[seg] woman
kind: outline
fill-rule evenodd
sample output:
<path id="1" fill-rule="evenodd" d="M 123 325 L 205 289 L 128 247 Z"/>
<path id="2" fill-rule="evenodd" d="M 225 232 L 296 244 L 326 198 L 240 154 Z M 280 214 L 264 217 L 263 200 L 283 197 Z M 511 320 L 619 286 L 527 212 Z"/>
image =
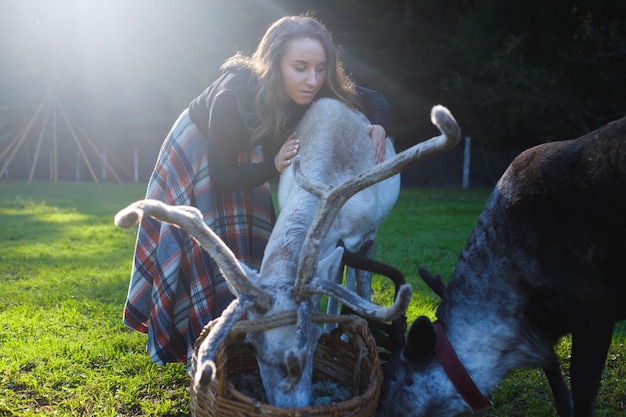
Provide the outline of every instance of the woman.
<path id="1" fill-rule="evenodd" d="M 364 111 L 372 123 L 370 133 L 378 163 L 384 159 L 384 145 L 389 117 L 388 104 L 381 94 L 354 85 L 344 72 L 330 35 L 324 26 L 310 16 L 283 17 L 271 25 L 250 57 L 237 54 L 222 65 L 223 74 L 192 102 L 175 123 L 160 150 L 159 157 L 149 183 L 146 198 L 158 199 L 172 205 L 191 205 L 200 209 L 208 226 L 228 245 L 238 258 L 249 266 L 258 269 L 275 219 L 269 181 L 287 168 L 298 151 L 298 141 L 295 126 L 313 101 L 320 97 L 332 97 Z M 139 228 L 129 291 L 124 311 L 124 322 L 129 327 L 148 334 L 147 352 L 155 363 L 190 362 L 194 342 L 205 324 L 218 316 L 233 298 L 219 269 L 205 252 L 186 234 L 179 229 L 145 217 Z"/>

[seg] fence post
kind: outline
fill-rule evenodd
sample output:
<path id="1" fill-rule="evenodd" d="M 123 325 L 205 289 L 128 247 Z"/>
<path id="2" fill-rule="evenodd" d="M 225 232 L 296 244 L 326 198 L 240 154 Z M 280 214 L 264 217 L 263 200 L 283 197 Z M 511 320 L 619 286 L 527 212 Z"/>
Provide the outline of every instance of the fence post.
<path id="1" fill-rule="evenodd" d="M 76 154 L 75 176 L 75 181 L 78 182 L 80 181 L 80 151 L 77 151 Z"/>
<path id="2" fill-rule="evenodd" d="M 102 161 L 101 176 L 103 181 L 105 181 L 107 176 L 106 170 L 107 160 L 107 150 L 105 146 L 102 151 Z"/>
<path id="3" fill-rule="evenodd" d="M 135 144 L 134 151 L 134 182 L 137 183 L 138 183 L 139 179 L 138 168 L 138 150 L 136 145 Z"/>
<path id="4" fill-rule="evenodd" d="M 463 172 L 463 180 L 462 187 L 464 190 L 468 189 L 469 183 L 470 166 L 471 144 L 471 138 L 468 136 L 466 136 L 465 139 L 464 155 Z"/>

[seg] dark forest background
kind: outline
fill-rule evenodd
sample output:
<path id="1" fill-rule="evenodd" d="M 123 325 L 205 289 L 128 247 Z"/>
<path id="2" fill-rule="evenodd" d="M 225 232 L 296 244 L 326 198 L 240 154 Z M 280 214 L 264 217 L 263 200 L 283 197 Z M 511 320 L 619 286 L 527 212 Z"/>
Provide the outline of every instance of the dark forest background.
<path id="1" fill-rule="evenodd" d="M 269 24 L 283 15 L 309 12 L 326 24 L 340 48 L 345 67 L 358 84 L 383 92 L 391 105 L 393 119 L 390 131 L 399 151 L 437 133 L 428 120 L 431 106 L 440 102 L 452 110 L 466 135 L 472 137 L 472 183 L 491 186 L 518 151 L 542 142 L 574 138 L 626 114 L 626 1 L 570 0 L 206 0 L 167 1 L 163 0 L 0 0 L 0 171 L 1 178 L 48 178 L 54 154 L 60 179 L 73 179 L 78 166 L 90 159 L 99 172 L 102 154 L 123 181 L 133 180 L 134 149 L 138 149 L 139 181 L 147 181 L 163 138 L 182 109 L 217 76 L 220 63 L 238 51 L 251 52 Z M 460 183 L 462 151 L 462 147 L 406 175 L 408 185 Z"/>

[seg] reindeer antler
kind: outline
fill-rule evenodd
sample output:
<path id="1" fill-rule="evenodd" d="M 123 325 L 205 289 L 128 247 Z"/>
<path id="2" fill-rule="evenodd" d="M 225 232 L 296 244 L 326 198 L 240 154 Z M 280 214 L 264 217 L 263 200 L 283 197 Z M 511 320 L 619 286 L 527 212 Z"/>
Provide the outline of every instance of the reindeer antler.
<path id="1" fill-rule="evenodd" d="M 256 302 L 250 299 L 245 295 L 241 295 L 230 303 L 228 307 L 224 310 L 209 334 L 202 342 L 198 349 L 198 368 L 195 375 L 193 375 L 195 385 L 201 387 L 206 388 L 211 382 L 216 372 L 214 359 L 218 348 L 227 336 L 230 330 L 244 315 L 249 310 L 255 306 Z"/>
<path id="2" fill-rule="evenodd" d="M 430 118 L 443 134 L 429 139 L 364 172 L 335 188 L 309 180 L 302 175 L 298 160 L 294 161 L 295 179 L 301 187 L 319 197 L 320 202 L 303 244 L 293 294 L 299 304 L 296 335 L 297 341 L 295 349 L 286 352 L 285 360 L 288 376 L 281 385 L 286 391 L 300 380 L 305 359 L 304 350 L 308 343 L 311 314 L 306 299 L 310 294 L 327 294 L 340 300 L 353 309 L 368 317 L 386 321 L 395 319 L 405 311 L 411 299 L 411 288 L 407 285 L 401 286 L 393 305 L 385 308 L 366 302 L 339 285 L 328 280 L 315 277 L 321 244 L 339 211 L 349 198 L 364 188 L 388 178 L 420 160 L 453 147 L 460 137 L 459 127 L 450 112 L 444 106 L 434 106 Z M 194 377 L 194 385 L 205 387 L 213 379 L 215 352 L 231 329 L 249 310 L 254 308 L 263 313 L 271 308 L 271 298 L 249 279 L 247 268 L 238 261 L 232 252 L 204 222 L 199 210 L 190 206 L 170 206 L 156 200 L 143 200 L 131 204 L 116 215 L 114 223 L 120 227 L 128 227 L 140 220 L 144 214 L 177 226 L 189 233 L 211 256 L 222 270 L 230 289 L 237 297 L 222 314 L 210 334 L 199 347 L 199 361 L 202 365 Z"/>
<path id="3" fill-rule="evenodd" d="M 404 284 L 399 287 L 398 293 L 392 305 L 388 307 L 382 307 L 367 301 L 340 285 L 326 279 L 315 277 L 306 288 L 308 294 L 312 294 L 327 295 L 339 299 L 346 305 L 366 318 L 375 319 L 383 321 L 393 321 L 405 312 L 411 300 L 412 294 L 411 286 L 408 284 Z"/>
<path id="4" fill-rule="evenodd" d="M 301 254 L 294 291 L 295 298 L 299 301 L 303 300 L 311 290 L 306 288 L 315 275 L 321 244 L 341 208 L 347 200 L 359 191 L 371 185 L 393 176 L 411 165 L 431 156 L 454 147 L 458 143 L 460 136 L 460 129 L 456 121 L 448 109 L 438 104 L 431 109 L 431 121 L 440 130 L 441 135 L 433 137 L 410 148 L 398 154 L 394 157 L 356 176 L 335 188 L 306 178 L 300 170 L 299 160 L 295 159 L 293 167 L 296 180 L 301 187 L 320 198 L 320 202 L 302 247 Z"/>
<path id="5" fill-rule="evenodd" d="M 204 223 L 201 213 L 197 208 L 190 206 L 171 206 L 157 200 L 146 199 L 138 201 L 119 211 L 115 217 L 114 222 L 118 227 L 127 228 L 138 222 L 144 214 L 181 228 L 191 235 L 212 257 L 222 270 L 231 291 L 237 296 L 223 312 L 213 330 L 200 346 L 198 352 L 198 359 L 201 367 L 194 377 L 194 383 L 205 388 L 211 381 L 215 373 L 214 364 L 215 352 L 235 323 L 241 319 L 247 311 L 253 308 L 263 311 L 267 310 L 272 306 L 269 296 L 249 279 L 242 265 L 223 241 Z"/>
<path id="6" fill-rule="evenodd" d="M 271 306 L 271 301 L 267 294 L 248 278 L 242 266 L 233 253 L 223 241 L 204 223 L 201 213 L 197 208 L 190 206 L 171 206 L 157 200 L 145 199 L 131 204 L 116 214 L 114 221 L 118 227 L 127 228 L 138 222 L 145 213 L 158 220 L 177 226 L 189 233 L 212 257 L 222 270 L 231 291 L 237 296 L 242 293 L 255 300 L 256 306 L 261 310 L 268 310 Z"/>

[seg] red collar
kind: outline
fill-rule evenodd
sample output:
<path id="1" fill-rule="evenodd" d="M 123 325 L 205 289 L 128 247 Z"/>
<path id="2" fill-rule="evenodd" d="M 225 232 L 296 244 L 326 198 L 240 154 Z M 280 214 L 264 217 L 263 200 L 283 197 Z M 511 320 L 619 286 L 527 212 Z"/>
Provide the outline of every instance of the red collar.
<path id="1" fill-rule="evenodd" d="M 435 352 L 438 359 L 457 391 L 474 411 L 481 411 L 491 406 L 492 404 L 488 397 L 482 394 L 469 375 L 450 344 L 442 325 L 438 320 L 434 324 L 434 328 L 436 332 L 437 340 L 435 348 Z"/>

